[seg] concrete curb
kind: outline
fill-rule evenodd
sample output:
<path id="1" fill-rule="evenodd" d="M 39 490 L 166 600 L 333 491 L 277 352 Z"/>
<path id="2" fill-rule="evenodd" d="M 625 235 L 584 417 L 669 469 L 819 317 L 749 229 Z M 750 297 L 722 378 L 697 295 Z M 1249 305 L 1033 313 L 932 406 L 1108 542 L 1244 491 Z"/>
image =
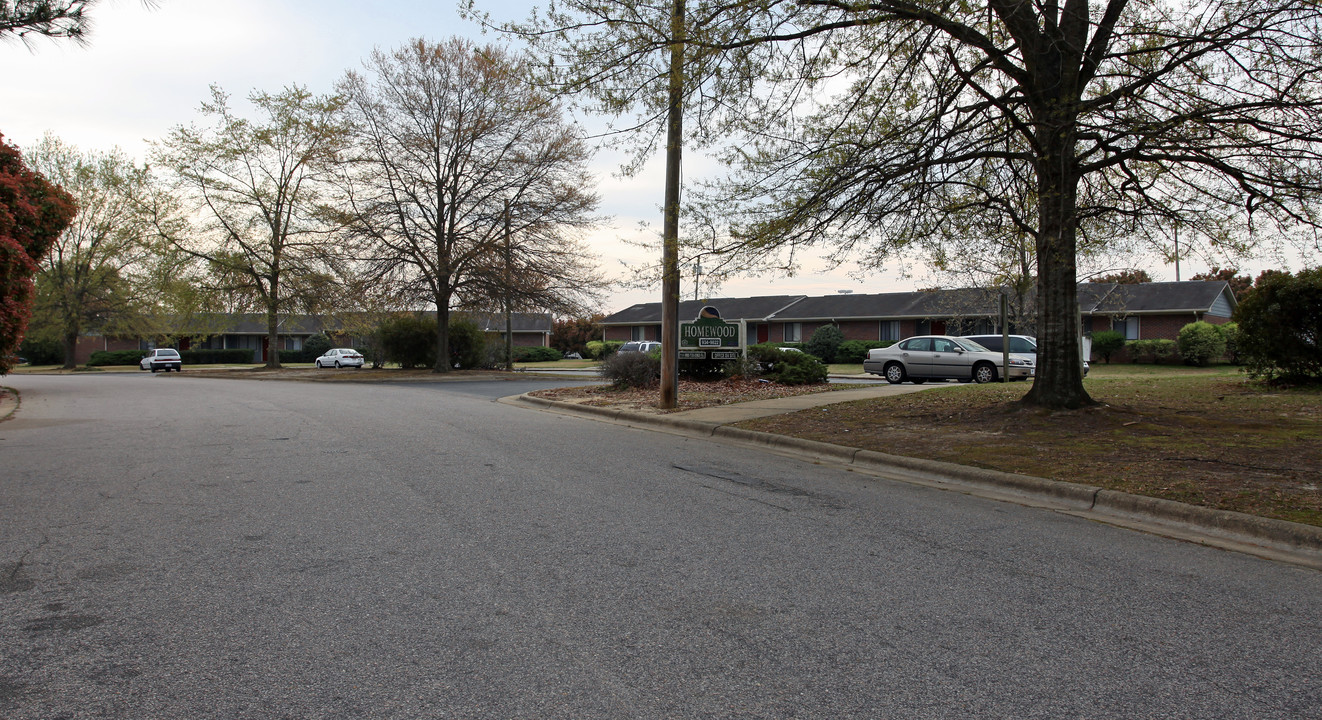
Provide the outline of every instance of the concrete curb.
<path id="1" fill-rule="evenodd" d="M 21 401 L 18 391 L 14 388 L 6 386 L 0 386 L 5 391 L 0 396 L 0 423 L 10 418 L 17 410 Z"/>
<path id="2" fill-rule="evenodd" d="M 1266 518 L 1108 490 L 1092 486 L 883 453 L 682 418 L 581 405 L 522 395 L 507 400 L 517 404 L 571 414 L 578 414 L 642 429 L 653 429 L 751 446 L 817 461 L 834 463 L 886 478 L 1059 511 L 1111 524 L 1322 570 L 1322 527 Z"/>

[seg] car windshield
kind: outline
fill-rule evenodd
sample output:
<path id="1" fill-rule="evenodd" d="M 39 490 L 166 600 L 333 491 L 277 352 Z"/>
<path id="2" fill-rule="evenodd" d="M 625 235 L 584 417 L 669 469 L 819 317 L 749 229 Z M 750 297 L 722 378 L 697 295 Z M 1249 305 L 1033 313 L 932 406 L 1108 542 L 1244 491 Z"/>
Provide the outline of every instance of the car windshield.
<path id="1" fill-rule="evenodd" d="M 157 350 L 157 357 L 178 357 L 178 353 L 174 350 Z"/>

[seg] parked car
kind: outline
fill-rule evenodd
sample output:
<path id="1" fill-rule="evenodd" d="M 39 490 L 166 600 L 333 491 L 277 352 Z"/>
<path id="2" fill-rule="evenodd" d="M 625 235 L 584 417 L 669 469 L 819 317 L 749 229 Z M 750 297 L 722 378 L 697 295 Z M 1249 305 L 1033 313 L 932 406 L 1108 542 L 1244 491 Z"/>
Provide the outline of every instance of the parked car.
<path id="1" fill-rule="evenodd" d="M 332 368 L 348 367 L 361 368 L 364 363 L 364 357 L 357 351 L 351 348 L 335 348 L 328 351 L 314 361 L 317 368 L 334 367 Z"/>
<path id="2" fill-rule="evenodd" d="M 621 354 L 632 353 L 649 353 L 655 350 L 659 350 L 662 344 L 657 341 L 630 341 L 621 346 L 617 352 Z"/>
<path id="3" fill-rule="evenodd" d="M 182 363 L 182 358 L 177 350 L 169 348 L 159 348 L 150 351 L 140 362 L 140 369 L 149 370 L 154 373 L 163 370 L 167 372 L 171 370 L 181 373 Z"/>
<path id="4" fill-rule="evenodd" d="M 1015 354 L 1025 354 L 1032 355 L 1036 361 L 1037 349 L 1035 337 L 1022 335 L 1010 335 L 1010 353 Z M 994 335 L 977 335 L 963 336 L 964 339 L 971 340 L 994 352 L 1003 352 L 1004 343 L 1004 337 L 998 333 Z M 1083 372 L 1086 377 L 1090 368 L 1088 360 L 1085 356 L 1083 363 Z"/>
<path id="5" fill-rule="evenodd" d="M 1008 373 L 1004 368 L 1002 353 L 993 352 L 973 341 L 949 336 L 918 336 L 909 338 L 889 347 L 869 350 L 863 366 L 866 372 L 884 376 L 891 384 L 899 384 L 907 380 L 919 385 L 930 379 L 948 379 L 985 383 L 998 380 L 1003 374 L 1012 380 L 1034 377 L 1036 361 L 1029 355 L 1011 355 Z"/>

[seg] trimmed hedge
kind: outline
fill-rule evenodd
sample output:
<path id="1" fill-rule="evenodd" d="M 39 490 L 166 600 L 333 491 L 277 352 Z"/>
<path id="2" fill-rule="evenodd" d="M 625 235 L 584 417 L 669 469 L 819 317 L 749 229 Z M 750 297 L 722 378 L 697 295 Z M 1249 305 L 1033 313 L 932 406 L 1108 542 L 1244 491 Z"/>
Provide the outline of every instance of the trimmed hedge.
<path id="1" fill-rule="evenodd" d="M 124 350 L 120 351 L 93 351 L 86 366 L 93 367 L 127 365 L 138 365 L 141 359 L 147 355 L 148 351 L 144 350 Z"/>
<path id="2" fill-rule="evenodd" d="M 516 346 L 512 348 L 513 359 L 517 362 L 549 362 L 558 361 L 563 359 L 563 354 L 558 350 L 552 347 L 534 346 Z M 503 355 L 503 345 L 501 349 Z"/>
<path id="3" fill-rule="evenodd" d="M 849 340 L 840 344 L 836 351 L 835 362 L 843 364 L 861 364 L 866 358 L 867 352 L 872 349 L 889 347 L 897 342 L 893 340 L 881 341 L 869 341 Z"/>
<path id="4" fill-rule="evenodd" d="M 1147 339 L 1126 342 L 1125 347 L 1133 363 L 1145 363 L 1158 364 L 1164 361 L 1172 359 L 1178 355 L 1178 349 L 1175 341 L 1167 339 Z"/>
<path id="5" fill-rule="evenodd" d="M 254 349 L 205 349 L 181 351 L 180 355 L 185 365 L 212 364 L 252 364 L 255 353 Z"/>
<path id="6" fill-rule="evenodd" d="M 306 350 L 294 350 L 282 349 L 278 351 L 280 364 L 299 363 L 310 363 L 314 361 L 316 356 L 310 356 Z"/>
<path id="7" fill-rule="evenodd" d="M 201 349 L 180 351 L 181 361 L 186 365 L 211 364 L 253 364 L 254 349 Z M 90 367 L 107 366 L 138 365 L 140 360 L 149 353 L 145 350 L 124 350 L 120 351 L 93 351 L 87 364 Z M 287 352 L 296 354 L 302 351 L 281 351 L 281 361 L 285 362 Z M 292 363 L 298 360 L 287 360 Z"/>

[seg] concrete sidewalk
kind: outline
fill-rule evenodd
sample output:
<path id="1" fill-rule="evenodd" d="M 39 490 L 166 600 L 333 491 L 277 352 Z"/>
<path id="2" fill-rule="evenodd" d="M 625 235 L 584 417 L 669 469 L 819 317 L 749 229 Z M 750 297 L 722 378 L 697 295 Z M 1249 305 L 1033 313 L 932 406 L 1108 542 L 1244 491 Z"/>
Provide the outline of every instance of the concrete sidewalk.
<path id="1" fill-rule="evenodd" d="M 633 427 L 752 447 L 821 464 L 831 464 L 879 478 L 915 484 L 1046 509 L 1163 536 L 1322 570 L 1322 528 L 1119 492 L 1097 487 L 896 455 L 738 428 L 731 425 L 745 420 L 852 401 L 909 393 L 944 385 L 886 385 L 758 401 L 665 414 L 651 414 L 616 408 L 590 406 L 525 395 L 508 397 L 501 401 Z"/>
<path id="2" fill-rule="evenodd" d="M 735 423 L 745 420 L 787 413 L 827 405 L 911 393 L 943 386 L 939 383 L 921 385 L 905 384 L 901 385 L 881 384 L 872 387 L 816 393 L 703 408 L 667 414 L 663 417 L 679 418 L 722 425 Z"/>

